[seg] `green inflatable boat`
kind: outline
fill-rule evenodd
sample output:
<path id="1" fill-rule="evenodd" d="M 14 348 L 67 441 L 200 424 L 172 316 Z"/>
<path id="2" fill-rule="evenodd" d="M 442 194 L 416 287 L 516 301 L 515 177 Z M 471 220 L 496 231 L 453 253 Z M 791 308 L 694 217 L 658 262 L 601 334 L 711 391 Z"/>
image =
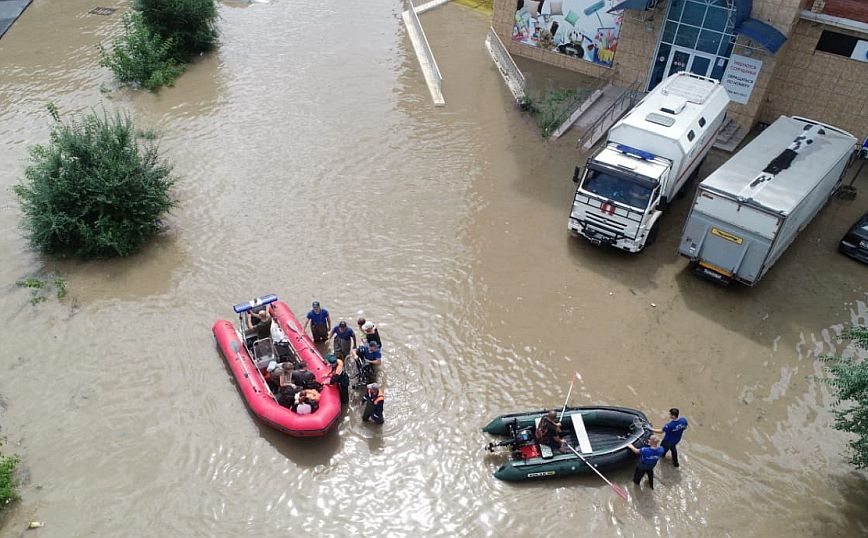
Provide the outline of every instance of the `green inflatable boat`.
<path id="1" fill-rule="evenodd" d="M 637 447 L 643 446 L 652 433 L 646 415 L 640 411 L 621 407 L 595 406 L 591 407 L 567 407 L 561 421 L 562 431 L 561 436 L 568 444 L 581 454 L 585 461 L 573 452 L 563 454 L 537 442 L 534 433 L 539 420 L 547 413 L 543 410 L 502 415 L 491 420 L 483 429 L 485 433 L 509 437 L 503 441 L 489 443 L 487 449 L 493 453 L 498 446 L 510 448 L 510 459 L 493 474 L 497 479 L 508 481 L 521 481 L 564 476 L 591 474 L 593 470 L 588 467 L 590 463 L 599 469 L 618 467 L 632 461 L 635 455 L 626 447 L 631 444 Z"/>

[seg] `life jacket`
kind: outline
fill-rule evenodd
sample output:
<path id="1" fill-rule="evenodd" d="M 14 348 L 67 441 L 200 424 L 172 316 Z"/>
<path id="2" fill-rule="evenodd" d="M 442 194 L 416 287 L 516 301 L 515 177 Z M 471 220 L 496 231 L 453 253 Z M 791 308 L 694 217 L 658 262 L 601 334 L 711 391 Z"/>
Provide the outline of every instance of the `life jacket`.
<path id="1" fill-rule="evenodd" d="M 374 405 L 381 404 L 384 400 L 384 393 L 382 389 L 377 389 L 377 391 L 368 390 L 367 395 L 368 400 Z"/>

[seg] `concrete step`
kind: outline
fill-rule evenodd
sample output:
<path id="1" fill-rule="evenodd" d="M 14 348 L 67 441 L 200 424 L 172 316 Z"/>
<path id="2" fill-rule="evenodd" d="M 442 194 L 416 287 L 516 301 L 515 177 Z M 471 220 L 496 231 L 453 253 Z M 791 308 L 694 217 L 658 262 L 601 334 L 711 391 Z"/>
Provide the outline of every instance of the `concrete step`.
<path id="1" fill-rule="evenodd" d="M 629 98 L 621 101 L 614 111 L 609 109 L 627 89 L 608 84 L 602 89 L 602 94 L 579 118 L 575 124 L 577 131 L 583 133 L 579 141 L 583 150 L 589 150 L 605 135 L 613 124 L 634 105 Z"/>
<path id="2" fill-rule="evenodd" d="M 746 137 L 747 133 L 739 124 L 729 117 L 718 135 L 713 147 L 730 153 L 734 152 L 741 142 Z"/>
<path id="3" fill-rule="evenodd" d="M 565 133 L 579 118 L 583 116 L 588 109 L 602 97 L 603 93 L 602 89 L 597 89 L 571 113 L 567 120 L 556 129 L 551 135 L 551 139 L 557 139 Z"/>

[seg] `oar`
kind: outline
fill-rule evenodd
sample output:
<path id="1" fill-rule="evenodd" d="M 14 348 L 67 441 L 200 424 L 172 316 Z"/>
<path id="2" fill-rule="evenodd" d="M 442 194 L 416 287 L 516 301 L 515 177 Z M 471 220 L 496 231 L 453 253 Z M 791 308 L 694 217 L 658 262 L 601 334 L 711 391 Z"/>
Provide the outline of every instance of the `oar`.
<path id="1" fill-rule="evenodd" d="M 629 493 L 621 487 L 612 483 L 580 453 L 573 447 L 568 444 L 565 445 L 601 478 L 613 489 L 616 494 L 626 501 L 629 501 Z"/>
<path id="2" fill-rule="evenodd" d="M 571 379 L 571 382 L 569 388 L 568 393 L 566 398 L 560 415 L 559 422 L 562 422 L 566 407 L 572 391 L 574 384 L 577 379 L 581 379 L 581 375 L 577 372 L 575 372 Z"/>

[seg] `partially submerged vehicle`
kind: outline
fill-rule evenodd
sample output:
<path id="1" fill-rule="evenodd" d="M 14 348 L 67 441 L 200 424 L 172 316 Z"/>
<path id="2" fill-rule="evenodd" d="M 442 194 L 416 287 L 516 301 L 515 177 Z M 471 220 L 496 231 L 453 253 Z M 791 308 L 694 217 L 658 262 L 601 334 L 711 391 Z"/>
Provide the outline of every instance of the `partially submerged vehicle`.
<path id="1" fill-rule="evenodd" d="M 590 474 L 594 471 L 588 465 L 603 469 L 622 466 L 632 461 L 635 456 L 627 445 L 643 446 L 652 433 L 646 415 L 640 411 L 627 408 L 603 406 L 585 406 L 581 407 L 566 407 L 562 415 L 562 439 L 581 454 L 553 452 L 549 446 L 538 444 L 534 434 L 536 427 L 548 411 L 542 410 L 502 415 L 493 419 L 483 428 L 484 432 L 509 438 L 488 444 L 487 449 L 492 452 L 499 447 L 509 447 L 511 457 L 494 474 L 495 478 L 507 481 L 520 481 L 565 476 Z"/>
<path id="2" fill-rule="evenodd" d="M 218 344 L 248 405 L 255 415 L 269 426 L 295 437 L 311 437 L 322 436 L 334 428 L 341 413 L 340 395 L 336 386 L 328 383 L 332 369 L 316 349 L 287 305 L 279 301 L 276 295 L 266 295 L 245 303 L 234 305 L 234 311 L 239 317 L 239 327 L 234 327 L 230 321 L 219 320 L 214 324 L 212 330 Z M 300 414 L 279 404 L 265 379 L 262 371 L 271 361 L 280 362 L 290 362 L 297 365 L 304 364 L 322 386 L 317 408 L 311 414 Z M 247 330 L 244 320 L 245 313 L 266 308 L 271 319 L 268 325 L 263 323 Z M 277 335 L 278 343 L 272 335 Z"/>

